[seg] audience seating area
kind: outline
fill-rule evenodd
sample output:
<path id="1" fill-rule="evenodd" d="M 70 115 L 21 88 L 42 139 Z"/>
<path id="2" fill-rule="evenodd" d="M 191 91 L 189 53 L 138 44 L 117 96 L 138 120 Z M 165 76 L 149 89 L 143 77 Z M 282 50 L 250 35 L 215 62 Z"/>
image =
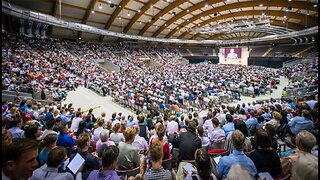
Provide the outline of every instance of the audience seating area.
<path id="1" fill-rule="evenodd" d="M 165 48 L 129 48 L 118 45 L 98 44 L 65 40 L 28 38 L 21 35 L 4 34 L 2 45 L 3 74 L 2 92 L 4 99 L 2 105 L 2 140 L 3 178 L 12 179 L 45 179 L 53 175 L 62 179 L 96 179 L 108 176 L 111 179 L 193 179 L 196 175 L 203 179 L 226 179 L 233 175 L 244 174 L 252 179 L 259 177 L 258 173 L 267 172 L 274 179 L 296 178 L 298 165 L 308 168 L 310 180 L 315 176 L 318 144 L 318 77 L 313 76 L 318 70 L 318 60 L 306 61 L 276 70 L 257 66 L 224 65 L 203 63 L 182 65 L 179 60 L 180 56 L 175 49 Z M 95 114 L 93 109 L 86 111 L 77 107 L 77 103 L 61 104 L 60 100 L 81 85 L 103 95 L 110 95 L 114 101 L 134 111 L 137 117 L 130 115 L 126 117 L 120 112 Z M 280 82 L 280 74 L 289 78 L 289 83 L 283 90 L 283 96 L 278 99 L 274 98 L 231 106 L 225 105 L 244 95 L 252 96 L 271 92 Z M 33 99 L 31 93 L 21 92 L 22 87 L 32 88 L 37 91 L 48 90 L 57 101 L 46 104 Z M 120 67 L 120 72 L 105 72 L 91 60 L 96 58 L 107 59 Z M 80 169 L 73 170 L 66 166 L 80 155 L 84 162 Z M 150 57 L 162 66 L 150 68 L 140 57 Z M 201 110 L 207 113 L 203 116 L 198 115 Z M 193 168 L 197 172 L 189 172 L 188 168 Z M 17 91 L 20 99 L 16 101 Z M 308 157 L 309 162 L 303 162 Z"/>

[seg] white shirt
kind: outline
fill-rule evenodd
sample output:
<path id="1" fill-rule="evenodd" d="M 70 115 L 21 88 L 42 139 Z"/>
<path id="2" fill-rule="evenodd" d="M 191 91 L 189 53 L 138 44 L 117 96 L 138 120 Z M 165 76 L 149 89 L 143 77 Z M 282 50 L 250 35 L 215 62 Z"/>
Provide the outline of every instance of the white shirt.
<path id="1" fill-rule="evenodd" d="M 167 123 L 167 130 L 166 128 L 168 135 L 173 134 L 176 132 L 177 134 L 179 131 L 179 127 L 177 122 L 173 120 L 169 121 Z"/>
<path id="2" fill-rule="evenodd" d="M 202 147 L 208 147 L 210 145 L 210 141 L 208 137 L 199 137 L 201 140 Z"/>
<path id="3" fill-rule="evenodd" d="M 148 144 L 146 140 L 142 137 L 141 137 L 138 135 L 136 135 L 134 141 L 132 145 L 139 151 L 143 151 L 148 150 Z"/>
<path id="4" fill-rule="evenodd" d="M 209 134 L 210 141 L 214 143 L 218 143 L 224 141 L 225 141 L 225 132 L 219 127 L 215 128 L 214 127 L 213 132 L 212 130 Z"/>
<path id="5" fill-rule="evenodd" d="M 93 134 L 94 138 L 93 137 L 94 141 L 96 141 L 97 142 L 100 138 L 100 134 L 103 129 L 103 127 L 97 127 L 99 128 L 95 129 Z"/>
<path id="6" fill-rule="evenodd" d="M 113 129 L 114 125 L 118 123 L 121 124 L 120 120 L 116 119 L 117 120 L 112 121 L 112 127 Z"/>
<path id="7" fill-rule="evenodd" d="M 124 138 L 124 137 L 122 133 L 111 133 L 110 138 L 110 140 L 114 142 L 116 144 L 118 144 L 121 140 L 123 143 L 125 139 Z"/>
<path id="8" fill-rule="evenodd" d="M 208 119 L 208 121 L 207 119 L 203 125 L 203 129 L 209 131 L 207 132 L 211 132 L 213 129 L 213 127 L 211 119 Z"/>
<path id="9" fill-rule="evenodd" d="M 77 132 L 79 127 L 80 121 L 83 119 L 79 117 L 74 117 L 76 118 L 73 118 L 70 129 L 72 132 Z"/>

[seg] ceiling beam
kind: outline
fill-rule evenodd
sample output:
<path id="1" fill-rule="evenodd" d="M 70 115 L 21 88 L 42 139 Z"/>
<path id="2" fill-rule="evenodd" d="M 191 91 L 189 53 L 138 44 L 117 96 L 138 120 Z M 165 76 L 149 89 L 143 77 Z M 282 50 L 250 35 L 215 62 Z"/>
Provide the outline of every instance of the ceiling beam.
<path id="1" fill-rule="evenodd" d="M 151 25 L 155 23 L 160 17 L 166 14 L 173 9 L 178 6 L 184 3 L 186 1 L 184 0 L 177 0 L 175 1 L 169 5 L 164 8 L 163 10 L 159 11 L 159 13 L 157 13 L 154 17 L 155 20 L 151 20 L 151 22 L 147 23 L 138 34 L 139 35 L 143 35 Z"/>
<path id="2" fill-rule="evenodd" d="M 95 5 L 97 1 L 98 0 L 90 0 L 90 2 L 88 6 L 85 14 L 82 20 L 82 24 L 86 24 L 92 11 L 93 10 Z M 81 30 L 78 34 L 77 39 L 81 38 L 83 33 Z"/>
<path id="3" fill-rule="evenodd" d="M 109 29 L 111 25 L 114 21 L 118 15 L 128 3 L 130 1 L 128 0 L 122 0 L 115 10 L 112 14 L 112 15 L 109 19 L 104 28 L 105 29 Z M 102 41 L 104 37 L 102 34 L 99 39 L 101 41 Z"/>
<path id="4" fill-rule="evenodd" d="M 299 30 L 304 28 L 305 27 L 299 24 L 292 23 L 288 23 L 288 26 L 285 25 L 281 22 L 283 21 L 277 20 L 271 20 L 273 21 L 269 23 L 272 25 L 286 27 L 290 29 L 297 30 Z M 214 37 L 212 38 L 220 36 L 221 34 L 225 34 L 225 32 L 221 32 L 221 33 L 216 34 L 210 37 Z M 193 36 L 197 37 L 200 33 L 198 33 Z M 239 22 L 237 21 L 233 21 L 235 22 Z M 243 20 L 239 20 L 240 23 L 240 21 L 241 21 Z M 250 18 L 251 20 L 253 19 L 251 18 Z"/>
<path id="5" fill-rule="evenodd" d="M 148 2 L 149 3 L 144 4 L 142 8 L 140 10 L 141 12 L 139 13 L 138 11 L 134 16 L 129 22 L 125 28 L 123 32 L 126 33 L 127 33 L 134 23 L 137 22 L 138 19 L 149 9 L 151 5 L 155 4 L 160 0 L 152 0 Z"/>
<path id="6" fill-rule="evenodd" d="M 184 26 L 202 17 L 203 16 L 204 17 L 211 14 L 218 13 L 222 11 L 225 11 L 233 9 L 244 8 L 246 7 L 259 6 L 262 2 L 264 6 L 287 7 L 288 5 L 288 1 L 284 0 L 270 1 L 265 0 L 263 1 L 249 1 L 237 3 L 227 4 L 229 5 L 221 6 L 217 7 L 212 10 L 206 11 L 195 16 L 190 19 L 188 23 L 186 20 L 185 22 L 179 25 L 179 27 Z M 317 11 L 317 8 L 313 7 L 313 3 L 308 2 L 294 1 L 295 2 L 290 2 L 290 6 L 293 8 L 307 8 L 311 10 L 312 11 Z M 166 23 L 168 28 L 173 22 L 174 22 L 178 20 L 179 18 L 184 16 L 188 14 L 189 13 L 187 11 L 182 11 L 174 17 L 169 20 Z M 190 13 L 204 7 L 205 2 L 202 2 L 190 8 L 189 7 Z M 166 28 L 162 27 L 154 33 L 157 34 L 154 37 L 159 34 Z M 268 16 L 270 10 L 269 10 L 265 12 Z M 260 14 L 265 11 L 263 11 L 259 10 Z M 171 35 L 167 36 L 169 37 L 173 34 L 169 33 Z M 214 4 L 211 2 L 210 0 L 211 4 Z M 210 4 L 209 1 L 208 4 Z"/>
<path id="7" fill-rule="evenodd" d="M 261 11 L 259 10 L 250 10 L 248 11 L 242 11 L 229 14 L 226 14 L 218 16 L 214 18 L 210 19 L 204 21 L 199 24 L 199 27 L 201 27 L 212 22 L 219 21 L 217 20 L 225 19 L 233 17 L 242 16 L 257 15 L 261 15 Z M 273 10 L 269 10 L 266 14 L 272 16 L 278 16 L 282 17 L 285 15 L 290 18 L 300 20 L 300 21 L 304 21 L 305 19 L 305 15 L 289 12 Z M 309 17 L 308 20 L 309 24 L 317 24 L 317 18 L 315 17 Z M 201 16 L 205 16 L 203 15 L 199 14 L 190 19 L 190 22 L 193 22 L 201 18 Z M 174 34 L 178 31 L 175 27 L 166 37 L 167 38 L 171 37 Z M 185 22 L 181 24 L 179 25 L 185 27 L 189 24 L 189 22 Z M 181 35 L 177 38 L 183 38 L 184 36 L 188 34 L 188 32 L 186 32 Z M 204 12 L 209 14 L 211 12 Z M 302 24 L 300 23 L 293 23 L 296 24 Z M 284 26 L 285 26 L 285 24 L 281 25 Z"/>

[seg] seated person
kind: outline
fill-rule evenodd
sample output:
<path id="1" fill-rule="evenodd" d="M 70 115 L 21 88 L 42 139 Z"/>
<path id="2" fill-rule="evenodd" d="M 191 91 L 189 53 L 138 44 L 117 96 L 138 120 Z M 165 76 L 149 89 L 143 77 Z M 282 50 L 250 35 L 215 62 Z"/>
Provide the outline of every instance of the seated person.
<path id="1" fill-rule="evenodd" d="M 46 160 L 49 153 L 52 149 L 56 147 L 56 144 L 58 136 L 55 134 L 50 134 L 48 135 L 44 138 L 40 144 L 41 148 L 42 146 L 43 148 L 39 154 L 39 166 L 41 166 L 46 163 Z"/>
<path id="2" fill-rule="evenodd" d="M 224 179 L 227 180 L 241 180 L 245 179 L 247 180 L 252 179 L 251 175 L 250 174 L 247 170 L 243 168 L 238 164 L 233 164 L 235 165 L 232 165 L 226 178 Z"/>
<path id="3" fill-rule="evenodd" d="M 208 153 L 205 149 L 201 148 L 202 149 L 197 149 L 195 153 L 195 165 L 197 169 L 197 173 L 188 174 L 185 178 L 185 180 L 195 180 L 193 179 L 201 180 L 205 180 L 210 179 L 215 180 L 217 179 L 215 175 L 212 172 L 213 165 L 211 161 L 210 155 Z"/>
<path id="4" fill-rule="evenodd" d="M 231 154 L 227 156 L 222 157 L 216 167 L 218 174 L 218 179 L 225 179 L 230 169 L 233 164 L 241 164 L 239 165 L 247 170 L 248 170 L 252 178 L 256 177 L 257 171 L 257 170 L 252 160 L 244 154 L 243 150 L 244 148 L 245 137 L 241 131 L 240 130 L 236 130 L 231 134 L 232 138 L 233 150 Z"/>
<path id="5" fill-rule="evenodd" d="M 158 140 L 154 140 L 154 141 L 150 146 L 150 151 L 149 151 L 152 163 L 151 168 L 145 173 L 144 178 L 144 179 L 149 180 L 154 180 L 152 179 L 159 180 L 170 180 L 175 179 L 175 177 L 172 172 L 173 171 L 167 170 L 166 170 L 162 167 L 163 147 L 162 142 Z"/>
<path id="6" fill-rule="evenodd" d="M 115 144 L 114 142 L 109 140 L 109 130 L 105 129 L 103 129 L 100 133 L 100 138 L 97 142 L 96 145 L 96 149 L 99 157 L 101 157 L 103 150 L 107 147 L 112 145 L 116 145 Z"/>
<path id="7" fill-rule="evenodd" d="M 264 172 L 268 172 L 274 178 L 275 178 L 281 175 L 282 167 L 281 169 L 280 159 L 276 151 L 271 147 L 272 143 L 272 140 L 270 135 L 267 130 L 263 129 L 258 129 L 255 133 L 254 138 L 255 142 L 258 147 L 259 148 L 249 154 L 249 158 L 253 161 L 257 169 L 257 173 Z"/>
<path id="8" fill-rule="evenodd" d="M 140 127 L 136 125 L 132 126 L 136 129 L 136 133 L 135 138 L 133 144 L 133 145 L 139 152 L 143 154 L 145 152 L 148 150 L 148 144 L 144 137 L 139 136 L 140 131 Z"/>
<path id="9" fill-rule="evenodd" d="M 116 162 L 119 154 L 119 150 L 116 146 L 112 145 L 111 146 L 107 146 L 103 151 L 101 156 L 102 162 L 102 168 L 99 170 L 94 170 L 89 174 L 88 179 L 88 180 L 105 179 L 115 180 L 119 180 L 121 179 L 117 174 L 115 170 L 116 166 Z"/>
<path id="10" fill-rule="evenodd" d="M 291 173 L 293 178 L 302 180 L 305 179 L 317 179 L 318 177 L 318 158 L 310 154 L 301 154 L 296 161 L 293 166 Z"/>
<path id="11" fill-rule="evenodd" d="M 48 166 L 44 166 L 39 168 L 34 171 L 32 177 L 28 180 L 38 180 L 42 179 L 47 180 L 57 179 L 74 180 L 74 179 L 73 175 L 69 172 L 61 172 L 61 169 L 63 169 L 62 165 L 67 158 L 66 150 L 62 147 L 56 147 L 49 152 L 46 164 Z M 81 177 L 82 173 L 78 171 L 76 175 L 76 179 L 81 179 Z M 81 171 L 81 167 L 79 170 Z"/>
<path id="12" fill-rule="evenodd" d="M 58 138 L 56 145 L 58 146 L 70 148 L 70 150 L 74 150 L 76 149 L 76 145 L 75 141 L 71 136 L 67 134 L 68 130 L 67 129 L 64 125 L 60 125 L 59 128 L 60 135 L 59 133 Z"/>
<path id="13" fill-rule="evenodd" d="M 131 127 L 129 127 L 124 131 L 125 142 L 120 142 L 118 146 L 119 150 L 119 155 L 117 159 L 117 169 L 124 170 L 129 170 L 140 166 L 140 158 L 138 150 L 131 144 L 133 143 L 135 136 L 135 128 Z"/>
<path id="14" fill-rule="evenodd" d="M 197 149 L 202 148 L 201 146 L 201 142 L 200 138 L 196 135 L 196 124 L 194 121 L 190 121 L 188 124 L 187 128 L 187 132 L 182 132 L 178 138 L 173 139 L 173 144 L 177 144 L 179 145 L 179 149 L 178 164 L 182 161 L 185 160 L 194 160 L 194 153 L 195 153 Z"/>
<path id="15" fill-rule="evenodd" d="M 313 148 L 316 144 L 316 138 L 309 132 L 305 130 L 299 132 L 295 139 L 296 143 L 296 145 L 298 149 L 295 153 L 290 155 L 291 156 L 283 157 L 281 158 L 282 172 L 282 176 L 286 176 L 289 172 L 290 174 L 293 165 L 296 161 L 300 154 L 311 154 L 312 147 Z"/>
<path id="16" fill-rule="evenodd" d="M 302 116 L 297 116 L 290 120 L 288 124 L 290 126 L 290 130 L 293 135 L 297 135 L 300 131 L 305 130 L 310 130 L 314 128 L 314 124 L 313 123 L 310 119 L 310 112 L 307 110 L 302 110 Z"/>
<path id="17" fill-rule="evenodd" d="M 37 160 L 38 152 L 38 145 L 36 141 L 30 139 L 24 138 L 20 138 L 22 139 L 17 139 L 10 144 L 2 147 L 2 179 L 5 180 L 12 180 L 27 179 L 31 177 L 38 164 Z"/>
<path id="18" fill-rule="evenodd" d="M 156 140 L 158 140 L 162 142 L 163 146 L 163 159 L 166 160 L 164 159 L 169 159 L 170 157 L 169 144 L 165 141 L 164 141 L 163 137 L 165 136 L 165 132 L 166 132 L 163 124 L 160 124 L 156 126 L 156 130 L 157 138 L 152 138 L 151 143 L 150 141 L 150 145 Z"/>
<path id="19" fill-rule="evenodd" d="M 92 155 L 89 151 L 90 142 L 90 135 L 85 133 L 81 133 L 83 134 L 80 134 L 77 140 L 78 151 L 76 152 L 85 159 L 85 161 L 83 165 L 82 178 L 83 179 L 87 179 L 88 175 L 94 170 L 98 170 L 101 166 L 101 162 L 98 157 L 93 153 Z M 73 157 L 75 157 L 76 154 L 73 154 L 70 158 L 71 161 Z"/>

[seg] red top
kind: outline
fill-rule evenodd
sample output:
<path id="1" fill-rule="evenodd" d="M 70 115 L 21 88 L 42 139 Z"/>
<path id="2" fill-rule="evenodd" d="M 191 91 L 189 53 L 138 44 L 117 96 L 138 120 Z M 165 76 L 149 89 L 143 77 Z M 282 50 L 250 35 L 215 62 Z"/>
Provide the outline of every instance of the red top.
<path id="1" fill-rule="evenodd" d="M 169 159 L 170 158 L 170 154 L 169 145 L 166 141 L 163 145 L 163 160 Z M 156 138 L 152 139 L 152 140 L 150 144 L 151 145 L 154 140 L 154 139 L 158 139 Z"/>

